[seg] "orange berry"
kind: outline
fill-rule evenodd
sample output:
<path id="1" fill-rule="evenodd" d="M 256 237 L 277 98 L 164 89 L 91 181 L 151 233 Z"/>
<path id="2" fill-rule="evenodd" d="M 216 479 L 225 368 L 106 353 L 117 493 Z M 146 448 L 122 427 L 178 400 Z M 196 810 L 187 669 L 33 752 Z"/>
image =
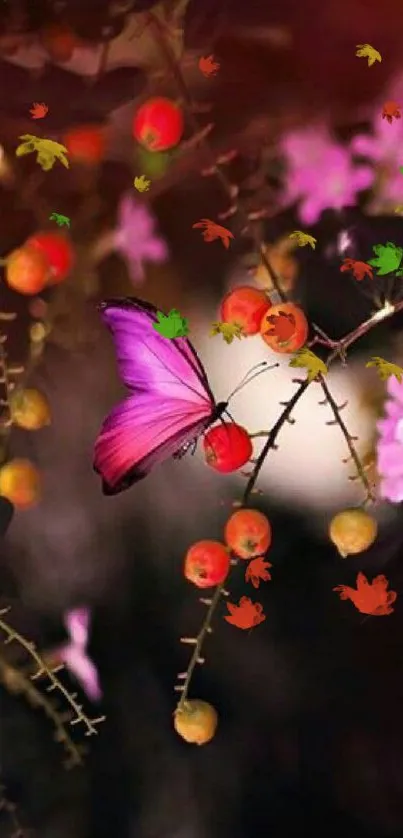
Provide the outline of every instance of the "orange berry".
<path id="1" fill-rule="evenodd" d="M 336 514 L 330 522 L 329 531 L 329 537 L 338 549 L 340 555 L 344 558 L 350 555 L 356 555 L 368 549 L 374 542 L 376 538 L 378 530 L 377 521 L 364 510 L 359 508 L 353 508 L 342 511 Z"/>
<path id="2" fill-rule="evenodd" d="M 19 293 L 26 295 L 34 295 L 43 290 L 47 282 L 50 272 L 50 267 L 45 255 L 39 252 L 33 248 L 26 245 L 15 250 L 8 256 L 6 265 L 5 276 L 6 281 L 10 288 Z"/>
<path id="3" fill-rule="evenodd" d="M 230 565 L 230 557 L 229 552 L 225 546 L 219 542 L 211 540 L 202 540 L 191 546 L 186 555 L 185 560 L 184 574 L 186 578 L 200 588 L 206 588 L 215 586 L 222 583 L 226 577 L 228 573 Z"/>
<path id="4" fill-rule="evenodd" d="M 0 494 L 8 499 L 16 508 L 23 509 L 27 509 L 36 505 L 40 499 L 41 489 L 41 477 L 39 472 L 35 466 L 27 459 L 14 459 L 5 464 L 0 470 Z"/>
<path id="5" fill-rule="evenodd" d="M 259 331 L 263 316 L 271 306 L 271 302 L 264 292 L 252 286 L 242 286 L 232 289 L 224 298 L 221 305 L 221 320 L 226 323 L 235 323 L 241 327 L 244 335 L 256 335 Z"/>
<path id="6" fill-rule="evenodd" d="M 186 742 L 199 745 L 208 743 L 214 736 L 218 722 L 218 716 L 214 707 L 210 704 L 201 700 L 193 699 L 186 701 L 182 707 L 178 707 L 174 714 L 174 726 L 176 731 Z"/>
<path id="7" fill-rule="evenodd" d="M 263 316 L 261 323 L 260 330 L 261 336 L 265 343 L 274 351 L 278 353 L 294 353 L 303 347 L 307 340 L 309 332 L 309 327 L 308 322 L 302 309 L 294 303 L 289 302 L 287 303 L 282 303 L 272 306 Z"/>
<path id="8" fill-rule="evenodd" d="M 233 513 L 226 523 L 225 530 L 225 540 L 227 545 L 235 554 L 238 558 L 249 560 L 255 556 L 259 556 L 267 552 L 272 540 L 272 529 L 269 521 L 263 513 L 253 509 L 245 509 L 241 508 Z"/>
<path id="9" fill-rule="evenodd" d="M 38 430 L 45 426 L 50 424 L 50 408 L 46 397 L 37 390 L 32 388 L 22 390 L 17 389 L 12 394 L 10 400 L 11 415 L 14 424 L 26 430 Z"/>

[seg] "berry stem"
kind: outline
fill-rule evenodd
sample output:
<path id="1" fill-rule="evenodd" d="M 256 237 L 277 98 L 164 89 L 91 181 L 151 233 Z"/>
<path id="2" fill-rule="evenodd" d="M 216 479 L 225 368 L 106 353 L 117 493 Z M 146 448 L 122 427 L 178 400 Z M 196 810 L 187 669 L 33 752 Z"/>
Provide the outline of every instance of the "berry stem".
<path id="1" fill-rule="evenodd" d="M 267 435 L 266 443 L 257 459 L 251 475 L 245 488 L 241 502 L 236 505 L 240 508 L 245 507 L 254 489 L 262 467 L 270 450 L 275 448 L 275 442 L 283 426 L 290 417 L 292 411 L 309 386 L 314 384 L 306 378 L 300 385 Z M 221 596 L 226 594 L 225 587 L 229 577 L 216 588 L 206 615 L 199 632 L 194 641 L 194 648 L 186 672 L 186 677 L 180 684 L 181 697 L 178 704 L 178 708 L 183 708 L 187 700 L 188 692 L 195 667 L 198 661 L 206 635 L 212 632 L 211 624 Z M 344 355 L 348 348 L 376 326 L 381 320 L 388 319 L 396 313 L 403 310 L 403 301 L 393 306 L 389 304 L 340 340 L 336 342 L 326 361 L 326 367 L 330 366 L 340 354 Z M 346 427 L 340 415 L 340 410 L 333 398 L 326 383 L 323 379 L 319 381 L 324 393 L 325 399 L 329 404 L 346 440 L 352 458 L 355 464 L 360 478 L 367 492 L 367 500 L 374 500 L 373 493 L 366 474 L 365 469 L 353 445 L 353 440 Z M 234 559 L 233 566 L 238 565 L 238 560 Z"/>

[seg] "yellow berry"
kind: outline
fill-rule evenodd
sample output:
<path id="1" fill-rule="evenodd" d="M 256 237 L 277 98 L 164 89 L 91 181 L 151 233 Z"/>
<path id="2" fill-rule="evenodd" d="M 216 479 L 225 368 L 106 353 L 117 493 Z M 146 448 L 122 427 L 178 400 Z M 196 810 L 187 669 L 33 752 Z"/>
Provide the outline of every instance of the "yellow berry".
<path id="1" fill-rule="evenodd" d="M 376 538 L 378 530 L 378 526 L 375 519 L 362 509 L 356 508 L 352 508 L 343 511 L 335 515 L 332 520 L 329 527 L 329 536 L 343 558 L 352 555 L 358 554 L 368 549 L 374 542 Z"/>
<path id="2" fill-rule="evenodd" d="M 35 389 L 27 389 L 21 391 L 17 390 L 12 395 L 10 401 L 11 414 L 14 423 L 25 430 L 37 430 L 45 426 L 50 424 L 50 408 L 47 400 L 45 396 Z"/>
<path id="3" fill-rule="evenodd" d="M 214 707 L 207 702 L 200 700 L 194 699 L 185 701 L 183 706 L 177 708 L 174 714 L 174 726 L 176 731 L 183 739 L 189 743 L 200 745 L 207 743 L 214 737 L 218 721 L 217 713 Z"/>
<path id="4" fill-rule="evenodd" d="M 16 507 L 20 509 L 27 509 L 35 505 L 39 501 L 41 492 L 41 477 L 39 472 L 33 464 L 29 460 L 23 459 L 14 459 L 5 464 L 0 470 L 0 495 L 4 496 Z"/>

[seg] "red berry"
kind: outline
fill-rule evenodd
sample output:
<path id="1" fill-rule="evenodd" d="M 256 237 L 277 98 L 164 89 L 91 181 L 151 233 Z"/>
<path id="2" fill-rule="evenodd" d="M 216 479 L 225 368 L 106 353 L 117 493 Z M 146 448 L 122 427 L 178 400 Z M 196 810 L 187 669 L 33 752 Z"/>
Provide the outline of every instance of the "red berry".
<path id="1" fill-rule="evenodd" d="M 235 323 L 241 326 L 242 330 L 245 335 L 256 335 L 260 330 L 262 319 L 265 314 L 271 306 L 271 302 L 264 292 L 251 286 L 240 286 L 230 291 L 223 300 L 221 306 L 221 320 L 226 323 Z"/>
<path id="2" fill-rule="evenodd" d="M 228 573 L 230 565 L 230 557 L 229 552 L 225 546 L 219 542 L 211 540 L 202 540 L 194 544 L 188 551 L 185 558 L 184 574 L 186 578 L 200 588 L 207 588 L 215 586 L 222 583 L 226 577 Z"/>
<path id="3" fill-rule="evenodd" d="M 158 152 L 167 150 L 177 145 L 181 138 L 184 128 L 184 121 L 182 112 L 179 106 L 171 100 L 164 97 L 153 97 L 148 100 L 136 111 L 133 122 L 133 134 L 136 140 L 149 151 Z"/>
<path id="4" fill-rule="evenodd" d="M 236 470 L 240 468 L 250 459 L 253 449 L 250 437 L 246 429 L 234 423 L 227 423 L 223 422 L 207 431 L 203 439 L 203 444 L 205 453 L 206 463 L 216 470 L 222 473 L 228 473 Z"/>
<path id="5" fill-rule="evenodd" d="M 50 267 L 50 273 L 47 284 L 52 285 L 57 284 L 64 280 L 72 268 L 74 261 L 74 254 L 72 246 L 68 239 L 62 233 L 50 232 L 40 232 L 29 238 L 25 245 L 31 247 L 41 252 L 46 257 Z"/>
<path id="6" fill-rule="evenodd" d="M 106 146 L 106 138 L 103 129 L 96 125 L 85 125 L 70 129 L 62 136 L 62 142 L 68 150 L 71 159 L 80 163 L 89 164 L 99 163 L 104 158 Z"/>

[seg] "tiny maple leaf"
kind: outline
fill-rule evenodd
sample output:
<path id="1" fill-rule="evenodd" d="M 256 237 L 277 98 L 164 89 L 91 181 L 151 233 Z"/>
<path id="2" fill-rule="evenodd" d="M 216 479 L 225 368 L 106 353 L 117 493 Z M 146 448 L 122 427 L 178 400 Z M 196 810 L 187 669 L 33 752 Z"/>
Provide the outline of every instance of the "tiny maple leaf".
<path id="1" fill-rule="evenodd" d="M 397 119 L 401 119 L 401 106 L 394 101 L 388 101 L 384 103 L 382 113 L 382 118 L 387 120 L 388 123 L 391 124 L 393 120 L 393 118 Z"/>
<path id="2" fill-rule="evenodd" d="M 301 231 L 295 231 L 289 235 L 289 238 L 295 240 L 298 245 L 302 247 L 308 245 L 315 249 L 317 241 L 314 237 L 308 234 Z"/>
<path id="3" fill-rule="evenodd" d="M 247 597 L 242 597 L 239 601 L 239 606 L 229 602 L 226 603 L 230 615 L 224 615 L 224 619 L 228 622 L 237 627 L 244 630 L 252 628 L 267 619 L 263 612 L 263 606 L 259 603 L 254 603 Z"/>
<path id="4" fill-rule="evenodd" d="M 203 75 L 207 78 L 216 74 L 220 68 L 220 64 L 214 61 L 214 57 L 212 54 L 206 57 L 201 57 L 199 61 L 198 66 Z"/>
<path id="5" fill-rule="evenodd" d="M 140 192 L 148 191 L 149 190 L 151 181 L 147 180 L 145 176 L 146 175 L 142 175 L 134 178 L 134 185 L 136 189 Z"/>
<path id="6" fill-rule="evenodd" d="M 42 119 L 47 115 L 48 111 L 48 106 L 44 103 L 34 103 L 32 109 L 31 107 L 30 113 L 33 119 Z"/>
<path id="7" fill-rule="evenodd" d="M 386 381 L 390 376 L 395 376 L 400 383 L 402 382 L 403 372 L 403 368 L 397 365 L 387 361 L 379 356 L 373 356 L 370 361 L 366 363 L 366 368 L 376 367 L 381 380 Z"/>
<path id="8" fill-rule="evenodd" d="M 58 226 L 65 226 L 70 227 L 70 220 L 67 216 L 54 212 L 53 211 L 49 217 L 49 220 L 51 220 L 55 221 Z"/>
<path id="9" fill-rule="evenodd" d="M 386 591 L 390 583 L 384 575 L 378 575 L 370 584 L 362 572 L 359 572 L 356 579 L 357 589 L 343 585 L 336 586 L 333 591 L 338 592 L 342 600 L 350 599 L 358 610 L 362 613 L 375 616 L 390 615 L 394 609 L 390 607 L 395 601 L 398 594 L 394 591 Z"/>
<path id="10" fill-rule="evenodd" d="M 211 242 L 220 238 L 224 246 L 224 247 L 228 249 L 231 239 L 235 238 L 232 232 L 213 221 L 209 219 L 201 219 L 200 221 L 192 225 L 192 229 L 199 228 L 203 229 L 203 238 L 205 242 Z"/>
<path id="11" fill-rule="evenodd" d="M 271 575 L 267 569 L 272 567 L 272 564 L 265 562 L 262 557 L 257 557 L 250 561 L 246 570 L 245 577 L 245 581 L 247 582 L 251 581 L 254 587 L 259 588 L 260 580 L 264 581 L 268 581 L 271 579 Z"/>
<path id="12" fill-rule="evenodd" d="M 222 334 L 224 340 L 227 344 L 231 344 L 235 337 L 239 339 L 247 336 L 243 334 L 242 326 L 234 322 L 230 323 L 222 322 L 214 322 L 211 327 L 210 336 L 214 336 L 218 334 Z"/>
<path id="13" fill-rule="evenodd" d="M 363 44 L 359 45 L 356 45 L 356 57 L 364 57 L 368 58 L 368 66 L 371 66 L 377 61 L 381 62 L 382 60 L 381 54 L 373 47 L 369 44 Z"/>
<path id="14" fill-rule="evenodd" d="M 368 264 L 378 269 L 377 272 L 378 277 L 394 272 L 399 268 L 403 254 L 403 249 L 388 241 L 385 245 L 378 244 L 373 246 L 373 250 L 376 256 L 368 261 Z M 400 271 L 397 276 L 402 275 Z"/>
<path id="15" fill-rule="evenodd" d="M 17 158 L 36 151 L 37 153 L 37 162 L 45 172 L 52 169 L 55 162 L 59 160 L 65 168 L 69 168 L 69 162 L 67 157 L 68 151 L 66 147 L 55 141 L 44 138 L 40 138 L 30 134 L 26 134 L 19 137 L 23 142 L 18 146 L 15 152 Z"/>
<path id="16" fill-rule="evenodd" d="M 186 336 L 189 332 L 188 324 L 186 319 L 181 317 L 180 313 L 176 309 L 172 309 L 167 316 L 159 311 L 157 313 L 158 323 L 153 323 L 153 328 L 162 336 L 171 339 L 179 337 Z"/>
<path id="17" fill-rule="evenodd" d="M 266 317 L 266 322 L 268 322 L 272 325 L 272 329 L 267 330 L 265 334 L 276 336 L 280 342 L 285 342 L 289 340 L 295 332 L 296 321 L 292 314 L 283 312 L 280 311 L 278 314 L 270 315 Z"/>
<path id="18" fill-rule="evenodd" d="M 373 279 L 373 271 L 370 265 L 364 262 L 356 260 L 349 258 L 345 258 L 340 268 L 340 272 L 351 272 L 357 281 L 362 281 L 367 275 L 369 279 Z"/>
<path id="19" fill-rule="evenodd" d="M 301 348 L 289 362 L 289 366 L 295 368 L 305 368 L 308 372 L 308 381 L 311 382 L 319 375 L 326 375 L 328 371 L 326 364 L 313 352 L 307 348 Z"/>

